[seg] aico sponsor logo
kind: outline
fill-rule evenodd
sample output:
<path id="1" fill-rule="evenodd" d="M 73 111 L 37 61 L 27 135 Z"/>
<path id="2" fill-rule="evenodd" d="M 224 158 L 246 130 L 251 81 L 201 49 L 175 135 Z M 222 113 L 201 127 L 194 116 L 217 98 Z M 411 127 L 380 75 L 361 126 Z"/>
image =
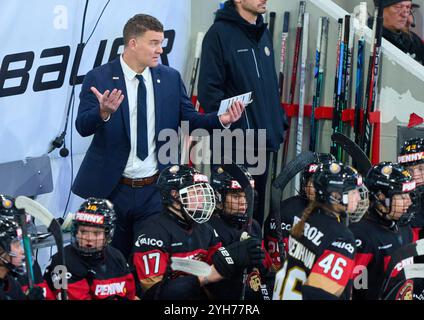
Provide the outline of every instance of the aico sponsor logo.
<path id="1" fill-rule="evenodd" d="M 124 294 L 125 292 L 125 281 L 121 282 L 108 284 L 104 284 L 100 285 L 101 284 L 96 285 L 95 290 L 95 295 L 100 296 L 107 296 L 120 294 Z"/>
<path id="2" fill-rule="evenodd" d="M 102 225 L 104 224 L 104 216 L 100 215 L 93 214 L 81 212 L 77 212 L 75 219 L 78 221 L 85 222 Z"/>
<path id="3" fill-rule="evenodd" d="M 410 265 L 414 263 L 414 261 L 413 257 L 411 257 L 403 260 L 397 264 L 396 265 L 393 270 L 391 274 L 391 277 L 395 277 L 402 271 L 405 266 Z"/>
<path id="4" fill-rule="evenodd" d="M 315 227 L 311 227 L 309 223 L 305 222 L 304 228 L 304 232 L 303 236 L 312 242 L 314 245 L 319 246 L 321 243 L 321 238 L 325 235 Z M 300 220 L 301 219 L 296 216 L 294 218 L 293 226 L 297 224 Z"/>
<path id="5" fill-rule="evenodd" d="M 419 152 L 417 153 L 409 154 L 401 156 L 398 156 L 398 162 L 401 163 L 406 163 L 416 161 L 423 159 L 424 153 L 424 152 Z"/>
<path id="6" fill-rule="evenodd" d="M 163 245 L 163 241 L 152 238 L 147 238 L 146 239 L 145 234 L 143 234 L 139 236 L 135 243 L 135 246 L 139 247 L 143 245 L 149 245 L 153 246 L 162 247 Z"/>
<path id="7" fill-rule="evenodd" d="M 414 181 L 409 182 L 403 183 L 402 187 L 402 191 L 405 192 L 411 191 L 415 189 L 416 185 L 416 182 Z"/>

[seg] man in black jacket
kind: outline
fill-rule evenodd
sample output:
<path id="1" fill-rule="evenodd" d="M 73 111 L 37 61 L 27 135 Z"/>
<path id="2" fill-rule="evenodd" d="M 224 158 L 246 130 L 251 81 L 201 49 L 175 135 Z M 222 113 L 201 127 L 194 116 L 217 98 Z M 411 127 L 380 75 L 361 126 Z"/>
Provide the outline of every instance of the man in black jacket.
<path id="1" fill-rule="evenodd" d="M 250 167 L 249 171 L 254 175 L 256 189 L 258 193 L 258 209 L 254 216 L 257 221 L 262 225 L 263 221 L 265 188 L 268 168 L 267 163 L 271 151 L 277 151 L 284 138 L 284 132 L 287 127 L 285 115 L 280 103 L 272 40 L 266 25 L 263 21 L 262 15 L 266 10 L 266 0 L 229 0 L 225 4 L 223 9 L 217 11 L 215 20 L 203 39 L 201 62 L 199 74 L 198 97 L 200 104 L 206 112 L 217 111 L 221 100 L 252 91 L 252 102 L 246 109 L 245 115 L 232 125 L 230 129 L 241 128 L 245 134 L 253 133 L 255 138 L 254 143 L 249 143 L 247 138 L 243 146 L 245 156 L 253 151 L 258 154 L 257 168 L 261 166 L 265 170 L 251 170 L 254 164 L 249 162 L 249 158 L 245 157 L 244 163 L 238 159 L 234 159 L 234 154 L 239 155 L 241 145 L 232 143 L 233 161 Z M 266 129 L 266 142 L 259 139 L 258 129 Z M 262 166 L 258 162 L 263 161 Z"/>
<path id="2" fill-rule="evenodd" d="M 412 13 L 412 1 L 408 0 L 407 1 L 397 0 L 383 0 L 382 3 L 384 9 L 383 14 L 384 21 L 383 24 L 383 37 L 405 53 L 409 55 L 418 62 L 422 64 L 424 63 L 424 45 L 419 36 L 412 32 L 404 32 L 408 22 L 408 19 Z M 374 0 L 375 5 L 379 4 L 380 0 Z"/>

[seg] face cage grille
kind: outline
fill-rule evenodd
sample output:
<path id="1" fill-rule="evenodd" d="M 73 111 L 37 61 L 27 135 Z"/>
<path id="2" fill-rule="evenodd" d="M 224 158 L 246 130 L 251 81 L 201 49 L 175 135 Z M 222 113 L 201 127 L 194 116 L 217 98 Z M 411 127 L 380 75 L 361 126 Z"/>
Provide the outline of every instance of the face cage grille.
<path id="1" fill-rule="evenodd" d="M 179 190 L 180 199 L 182 206 L 184 210 L 195 222 L 200 224 L 208 221 L 215 209 L 215 196 L 214 191 L 211 186 L 207 183 L 199 183 Z"/>
<path id="2" fill-rule="evenodd" d="M 368 211 L 369 205 L 369 195 L 367 187 L 363 185 L 358 188 L 358 190 L 360 194 L 360 199 L 358 202 L 356 210 L 352 213 L 349 214 L 349 218 L 350 222 L 355 223 L 359 222 L 367 211 Z"/>

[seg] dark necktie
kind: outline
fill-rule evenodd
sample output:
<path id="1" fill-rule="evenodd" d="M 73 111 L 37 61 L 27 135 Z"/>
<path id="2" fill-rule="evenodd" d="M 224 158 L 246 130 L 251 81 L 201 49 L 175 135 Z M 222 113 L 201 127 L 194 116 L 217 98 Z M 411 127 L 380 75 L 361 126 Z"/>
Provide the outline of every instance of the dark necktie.
<path id="1" fill-rule="evenodd" d="M 144 83 L 144 79 L 142 75 L 136 75 L 136 77 L 139 81 L 137 95 L 137 157 L 144 161 L 148 154 L 148 148 L 147 127 L 147 100 L 146 87 Z"/>

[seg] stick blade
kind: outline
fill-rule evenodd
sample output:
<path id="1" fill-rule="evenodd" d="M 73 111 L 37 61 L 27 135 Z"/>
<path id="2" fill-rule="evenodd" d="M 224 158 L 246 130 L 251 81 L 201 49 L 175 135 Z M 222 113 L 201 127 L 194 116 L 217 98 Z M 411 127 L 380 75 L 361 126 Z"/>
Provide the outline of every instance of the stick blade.
<path id="1" fill-rule="evenodd" d="M 185 272 L 185 273 L 197 276 L 202 277 L 208 276 L 211 272 L 211 266 L 209 265 L 205 262 L 197 260 L 189 259 L 185 258 L 171 257 L 171 267 L 174 271 L 178 271 Z"/>
<path id="2" fill-rule="evenodd" d="M 18 209 L 23 209 L 30 215 L 36 219 L 40 220 L 41 223 L 47 227 L 50 227 L 50 225 L 54 217 L 46 208 L 39 203 L 25 196 L 18 196 L 15 201 L 15 204 Z"/>

